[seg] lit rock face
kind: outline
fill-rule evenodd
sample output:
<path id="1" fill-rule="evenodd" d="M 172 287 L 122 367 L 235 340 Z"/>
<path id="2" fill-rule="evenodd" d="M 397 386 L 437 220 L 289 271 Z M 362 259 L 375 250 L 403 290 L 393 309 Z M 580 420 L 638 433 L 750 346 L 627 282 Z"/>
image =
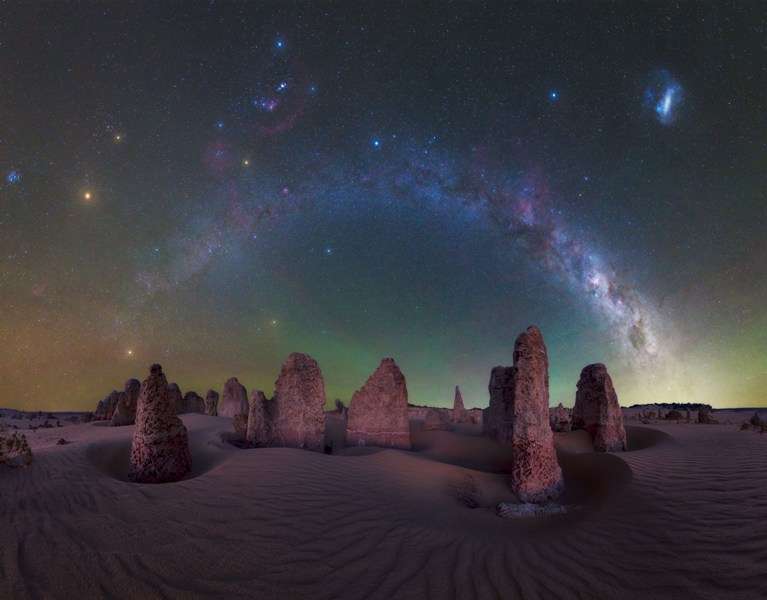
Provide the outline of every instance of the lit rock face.
<path id="1" fill-rule="evenodd" d="M 137 406 L 136 427 L 133 438 L 130 458 L 129 479 L 135 482 L 146 483 L 157 483 L 177 481 L 185 476 L 191 468 L 191 456 L 189 448 L 187 430 L 176 414 L 174 404 L 169 393 L 169 387 L 160 365 L 156 364 L 151 367 L 149 376 L 142 384 Z"/>
<path id="2" fill-rule="evenodd" d="M 551 428 L 555 432 L 569 432 L 571 429 L 571 417 L 570 410 L 560 403 L 557 407 L 551 408 L 549 410 Z"/>
<path id="3" fill-rule="evenodd" d="M 610 451 L 622 451 L 626 449 L 626 435 L 623 423 L 623 416 L 613 384 L 605 365 L 599 363 L 586 366 L 582 371 L 577 386 L 576 399 L 572 414 L 572 429 L 585 429 L 592 437 L 594 449 L 601 452 Z"/>
<path id="4" fill-rule="evenodd" d="M 452 415 L 453 422 L 458 423 L 464 423 L 468 421 L 468 415 L 465 409 L 461 392 L 459 386 L 455 386 L 455 391 Z"/>
<path id="5" fill-rule="evenodd" d="M 524 502 L 544 502 L 560 494 L 563 489 L 562 473 L 557 461 L 549 419 L 548 361 L 546 348 L 540 331 L 532 325 L 516 339 L 512 367 L 496 367 L 492 370 L 489 387 L 490 401 L 486 431 L 501 444 L 512 446 L 511 485 L 513 492 Z"/>
<path id="6" fill-rule="evenodd" d="M 99 402 L 95 411 L 94 414 L 93 420 L 111 420 L 113 416 L 120 398 L 120 392 L 113 390 L 110 394 Z"/>
<path id="7" fill-rule="evenodd" d="M 111 420 L 112 426 L 122 426 L 133 425 L 135 422 L 137 405 L 141 384 L 137 379 L 129 379 L 125 384 L 124 391 L 119 395 L 118 402 Z"/>
<path id="8" fill-rule="evenodd" d="M 175 414 L 183 414 L 184 410 L 184 403 L 182 393 L 179 387 L 176 383 L 171 383 L 168 387 L 168 395 L 171 403 L 174 407 Z"/>
<path id="9" fill-rule="evenodd" d="M 268 421 L 268 401 L 264 393 L 259 390 L 252 390 L 249 402 L 249 409 L 246 427 L 245 439 L 248 445 L 253 446 L 266 446 L 269 442 L 269 438 L 268 434 L 270 427 Z"/>
<path id="10" fill-rule="evenodd" d="M 205 401 L 195 391 L 190 391 L 185 394 L 183 398 L 183 413 L 196 413 L 205 414 Z"/>
<path id="11" fill-rule="evenodd" d="M 238 415 L 248 415 L 248 407 L 247 392 L 245 387 L 241 385 L 236 377 L 232 377 L 225 383 L 222 396 L 217 409 L 218 416 L 230 417 L 233 418 Z"/>
<path id="12" fill-rule="evenodd" d="M 275 394 L 269 409 L 272 426 L 270 445 L 281 446 L 322 450 L 324 441 L 324 406 L 326 401 L 323 377 L 316 361 L 306 354 L 292 353 L 283 365 L 279 376 L 275 384 Z"/>
<path id="13" fill-rule="evenodd" d="M 218 410 L 219 394 L 214 390 L 210 389 L 207 393 L 204 401 L 205 409 L 205 413 L 209 416 L 218 416 L 217 408 Z"/>
<path id="14" fill-rule="evenodd" d="M 348 410 L 347 433 L 347 445 L 367 445 L 407 449 L 411 449 L 410 431 L 408 413 L 408 395 L 405 378 L 393 358 L 384 358 L 376 370 L 368 379 L 362 388 L 354 393 Z"/>

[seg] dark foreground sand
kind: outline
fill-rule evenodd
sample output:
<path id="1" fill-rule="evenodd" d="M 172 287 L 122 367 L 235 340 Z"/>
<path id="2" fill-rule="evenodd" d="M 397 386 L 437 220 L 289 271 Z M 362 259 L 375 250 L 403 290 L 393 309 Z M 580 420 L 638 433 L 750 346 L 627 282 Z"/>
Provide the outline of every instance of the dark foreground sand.
<path id="1" fill-rule="evenodd" d="M 0 598 L 135 598 L 198 597 L 310 599 L 477 598 L 767 598 L 767 435 L 738 431 L 736 425 L 664 425 L 628 428 L 632 451 L 618 455 L 590 454 L 583 432 L 556 435 L 568 487 L 567 502 L 579 507 L 568 514 L 521 522 L 497 518 L 492 507 L 500 500 L 511 500 L 500 471 L 509 455 L 473 433 L 421 432 L 415 436 L 417 452 L 386 450 L 327 455 L 292 449 L 239 450 L 221 440 L 220 432 L 232 429 L 230 419 L 183 415 L 191 434 L 194 477 L 174 484 L 138 485 L 123 481 L 133 427 L 114 428 L 88 424 L 29 433 L 36 460 L 30 469 L 0 469 Z M 457 502 L 453 489 L 471 475 L 482 493 L 482 507 L 471 510 Z M 54 445 L 62 435 L 73 444 Z"/>

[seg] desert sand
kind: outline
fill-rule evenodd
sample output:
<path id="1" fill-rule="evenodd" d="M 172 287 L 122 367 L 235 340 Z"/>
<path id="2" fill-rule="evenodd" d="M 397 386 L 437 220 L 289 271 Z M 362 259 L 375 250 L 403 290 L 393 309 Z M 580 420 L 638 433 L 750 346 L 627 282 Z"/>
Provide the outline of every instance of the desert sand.
<path id="1" fill-rule="evenodd" d="M 503 471 L 509 451 L 480 435 L 477 426 L 458 426 L 456 431 L 412 431 L 413 451 L 354 447 L 333 455 L 290 448 L 238 449 L 225 440 L 233 428 L 230 418 L 188 414 L 181 417 L 189 430 L 193 468 L 188 478 L 172 484 L 135 484 L 127 481 L 128 456 L 133 427 L 111 427 L 99 422 L 26 432 L 36 458 L 30 468 L 0 469 L 0 596 L 7 598 L 119 598 L 216 597 L 291 598 L 759 598 L 767 594 L 767 436 L 726 425 L 666 424 L 627 427 L 629 451 L 617 454 L 593 453 L 586 432 L 556 433 L 557 454 L 565 477 L 567 514 L 529 519 L 503 519 L 495 515 L 495 503 L 512 499 Z M 472 480 L 479 506 L 471 510 L 456 498 Z M 56 445 L 61 437 L 72 443 Z"/>

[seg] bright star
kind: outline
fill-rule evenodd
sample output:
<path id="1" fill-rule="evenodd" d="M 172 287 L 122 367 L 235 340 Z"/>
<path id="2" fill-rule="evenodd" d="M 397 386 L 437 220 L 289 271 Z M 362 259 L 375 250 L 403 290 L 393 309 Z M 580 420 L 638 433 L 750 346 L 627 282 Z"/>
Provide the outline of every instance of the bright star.
<path id="1" fill-rule="evenodd" d="M 326 247 L 324 250 L 324 254 L 328 256 L 332 255 L 333 254 L 333 250 L 332 247 Z"/>
<path id="2" fill-rule="evenodd" d="M 84 191 L 83 198 L 87 201 L 88 201 L 92 199 L 92 194 L 90 191 L 86 191 L 85 193 Z"/>
<path id="3" fill-rule="evenodd" d="M 380 148 L 381 147 L 381 143 L 380 139 L 376 138 L 375 138 L 371 141 L 371 145 L 376 149 Z"/>
<path id="4" fill-rule="evenodd" d="M 224 127 L 224 122 L 222 121 L 218 121 L 216 124 L 216 128 L 221 129 L 225 128 Z"/>
<path id="5" fill-rule="evenodd" d="M 559 92 L 556 90 L 551 90 L 548 94 L 549 99 L 552 101 L 557 101 L 559 98 Z"/>
<path id="6" fill-rule="evenodd" d="M 114 135 L 113 139 L 115 143 L 120 143 L 123 139 L 123 135 L 119 133 L 118 133 Z"/>
<path id="7" fill-rule="evenodd" d="M 289 84 L 285 81 L 281 81 L 276 87 L 276 91 L 278 92 L 282 92 L 286 90 Z"/>
<path id="8" fill-rule="evenodd" d="M 276 327 L 279 323 L 277 319 L 273 319 L 271 322 L 271 325 L 274 327 Z"/>
<path id="9" fill-rule="evenodd" d="M 133 356 L 134 353 L 132 349 L 128 349 L 126 352 L 126 353 L 129 357 Z"/>
<path id="10" fill-rule="evenodd" d="M 242 162 L 243 166 L 248 167 L 250 164 L 250 160 L 246 158 Z"/>
<path id="11" fill-rule="evenodd" d="M 15 184 L 20 182 L 22 177 L 20 172 L 15 170 L 11 170 L 6 176 L 6 181 L 10 184 Z"/>
<path id="12" fill-rule="evenodd" d="M 277 38 L 274 43 L 275 47 L 276 48 L 280 50 L 285 48 L 286 43 L 285 42 L 282 38 Z"/>

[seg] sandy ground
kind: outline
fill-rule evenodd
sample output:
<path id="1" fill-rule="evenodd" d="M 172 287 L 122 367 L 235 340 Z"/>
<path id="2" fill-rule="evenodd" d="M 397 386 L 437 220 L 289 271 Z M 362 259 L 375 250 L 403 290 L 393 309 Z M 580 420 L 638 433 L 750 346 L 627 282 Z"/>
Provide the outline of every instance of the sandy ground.
<path id="1" fill-rule="evenodd" d="M 329 455 L 292 449 L 237 449 L 220 439 L 232 427 L 229 419 L 184 414 L 191 436 L 194 472 L 189 479 L 174 484 L 140 485 L 124 482 L 132 427 L 113 428 L 93 423 L 26 432 L 35 452 L 35 463 L 27 469 L 0 469 L 0 598 L 154 598 L 183 597 L 356 599 L 431 598 L 678 598 L 767 598 L 767 435 L 738 431 L 736 426 L 668 424 L 628 428 L 632 451 L 616 455 L 591 453 L 584 432 L 556 435 L 568 490 L 569 514 L 529 520 L 507 520 L 496 517 L 492 506 L 500 500 L 512 500 L 500 472 L 509 454 L 469 428 L 459 432 L 417 432 L 414 452 L 369 449 Z M 456 500 L 455 488 L 470 475 L 481 492 L 479 508 L 469 509 Z M 55 445 L 61 436 L 73 443 Z"/>

